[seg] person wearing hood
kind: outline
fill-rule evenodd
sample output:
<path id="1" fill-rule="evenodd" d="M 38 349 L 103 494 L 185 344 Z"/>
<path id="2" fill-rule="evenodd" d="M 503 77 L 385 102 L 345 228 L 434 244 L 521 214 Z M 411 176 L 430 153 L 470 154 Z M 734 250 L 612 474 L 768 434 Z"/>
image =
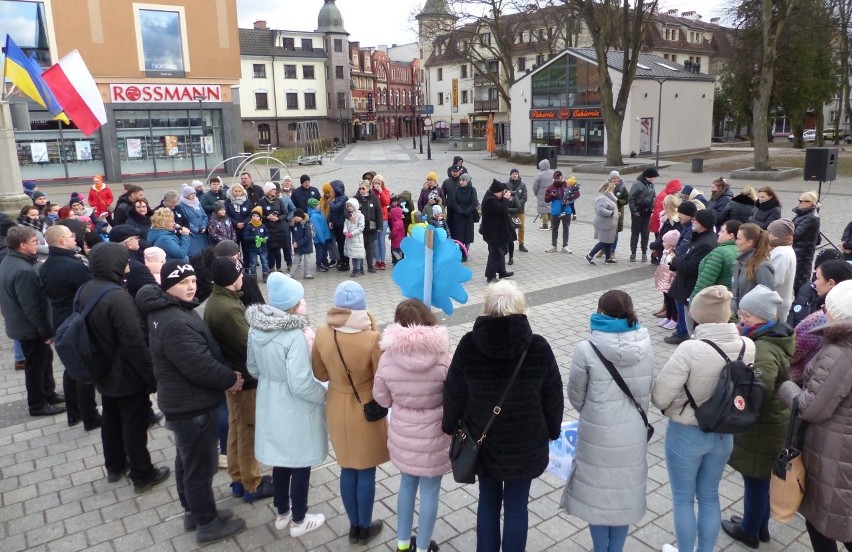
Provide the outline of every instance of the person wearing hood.
<path id="1" fill-rule="evenodd" d="M 346 204 L 349 198 L 345 193 L 345 187 L 343 182 L 339 180 L 335 180 L 330 183 L 330 190 L 328 194 L 323 196 L 327 199 L 329 210 L 327 217 L 337 244 L 338 262 L 338 271 L 344 272 L 349 271 L 350 267 L 349 257 L 345 255 L 344 250 L 345 242 L 344 225 L 348 217 L 348 212 L 346 208 Z M 325 186 L 323 190 L 325 193 Z"/>
<path id="2" fill-rule="evenodd" d="M 780 219 L 769 224 L 768 231 L 770 249 L 770 263 L 773 269 L 775 284 L 774 288 L 782 298 L 782 303 L 779 307 L 777 319 L 782 321 L 786 321 L 794 299 L 794 282 L 796 263 L 795 253 L 792 248 L 792 238 L 794 231 L 794 225 L 790 219 Z"/>
<path id="3" fill-rule="evenodd" d="M 717 220 L 721 217 L 733 197 L 733 193 L 726 179 L 721 176 L 711 183 L 710 189 L 711 193 L 710 201 L 706 205 L 706 207 L 714 210 L 717 214 Z"/>
<path id="4" fill-rule="evenodd" d="M 103 182 L 103 177 L 99 175 L 92 176 L 93 183 L 88 195 L 88 203 L 93 210 L 95 219 L 103 214 L 109 214 L 114 200 L 113 191 Z"/>
<path id="5" fill-rule="evenodd" d="M 828 293 L 825 300 L 827 323 L 811 332 L 824 339 L 824 345 L 805 369 L 802 388 L 790 381 L 783 383 L 778 392 L 783 406 L 790 408 L 797 405 L 799 420 L 810 423 L 804 437 L 803 460 L 808 469 L 805 495 L 798 511 L 805 519 L 813 551 L 818 552 L 837 550 L 837 541 L 844 543 L 846 550 L 852 550 L 852 526 L 849 522 L 849 514 L 852 509 L 852 449 L 849 445 L 849 429 L 852 425 L 852 360 L 852 281 L 847 280 L 837 285 Z"/>
<path id="6" fill-rule="evenodd" d="M 502 280 L 486 288 L 483 298 L 483 314 L 476 319 L 472 330 L 462 337 L 453 355 L 444 387 L 443 433 L 454 435 L 459 427 L 467 428 L 472 439 L 479 439 L 520 361 L 519 372 L 503 404 L 499 420 L 491 428 L 477 458 L 476 471 L 479 487 L 476 529 L 476 550 L 489 552 L 501 550 L 522 552 L 526 546 L 529 518 L 528 501 L 532 481 L 543 473 L 548 463 L 549 442 L 560 436 L 564 405 L 562 380 L 553 351 L 544 337 L 534 334 L 528 320 L 524 295 L 513 282 Z M 504 515 L 502 533 L 500 528 L 501 509 Z"/>
<path id="7" fill-rule="evenodd" d="M 448 226 L 454 214 L 452 209 L 455 192 L 458 187 L 460 178 L 462 174 L 467 174 L 463 167 L 454 165 L 448 168 L 448 178 L 444 180 L 441 187 L 445 200 L 447 220 Z M 432 177 L 437 180 L 437 173 L 431 172 L 427 176 L 427 181 Z M 468 183 L 470 183 L 470 179 L 468 175 Z"/>
<path id="8" fill-rule="evenodd" d="M 732 198 L 717 220 L 717 225 L 722 226 L 720 225 L 729 220 L 737 220 L 743 223 L 753 222 L 751 220 L 755 213 L 757 202 L 757 194 L 752 186 L 748 186 L 742 190 L 742 192 Z"/>
<path id="9" fill-rule="evenodd" d="M 691 201 L 700 203 L 700 208 L 706 208 L 709 202 L 703 194 L 702 192 L 690 185 L 685 185 L 681 191 L 681 195 L 682 201 Z"/>
<path id="10" fill-rule="evenodd" d="M 633 184 L 630 189 L 628 202 L 631 214 L 631 235 L 630 246 L 631 250 L 630 261 L 636 262 L 637 246 L 641 240 L 642 262 L 648 262 L 647 253 L 650 229 L 650 223 L 654 207 L 656 195 L 654 188 L 654 181 L 659 175 L 658 170 L 652 166 L 643 171 L 639 177 Z"/>
<path id="11" fill-rule="evenodd" d="M 129 467 L 129 477 L 137 494 L 144 493 L 168 478 L 170 470 L 167 466 L 154 467 L 147 446 L 148 414 L 150 406 L 149 395 L 157 391 L 151 357 L 144 334 L 139 313 L 130 294 L 122 287 L 125 275 L 129 269 L 130 256 L 126 246 L 118 243 L 101 243 L 91 249 L 89 259 L 92 279 L 81 287 L 79 294 L 80 309 L 84 310 L 91 301 L 105 289 L 109 290 L 97 303 L 85 320 L 91 342 L 102 364 L 93 370 L 101 375 L 96 382 L 102 403 L 101 437 L 108 482 L 119 482 Z"/>
<path id="12" fill-rule="evenodd" d="M 768 229 L 768 225 L 775 220 L 781 218 L 782 212 L 782 206 L 774 190 L 769 185 L 758 189 L 756 208 L 752 216 L 748 222 L 755 223 L 764 229 Z"/>
<path id="13" fill-rule="evenodd" d="M 540 230 L 547 230 L 550 219 L 550 206 L 546 199 L 546 191 L 553 183 L 554 170 L 550 168 L 549 160 L 545 159 L 538 162 L 538 167 L 539 171 L 533 181 L 533 193 L 537 201 L 537 211 L 538 215 L 541 219 L 542 224 Z"/>
<path id="14" fill-rule="evenodd" d="M 463 166 L 464 161 L 461 156 L 456 155 L 453 159 L 453 163 L 447 169 L 447 176 L 450 177 L 453 171 L 453 167 L 458 167 L 458 171 L 459 175 L 468 173 L 467 168 Z"/>
<path id="15" fill-rule="evenodd" d="M 798 206 L 792 209 L 796 216 L 792 219 L 795 228 L 793 236 L 793 248 L 796 254 L 796 273 L 794 281 L 794 289 L 797 293 L 799 288 L 807 282 L 811 273 L 814 255 L 816 247 L 821 241 L 820 230 L 820 219 L 818 213 L 818 196 L 816 191 L 810 191 L 801 194 L 798 201 Z"/>
<path id="16" fill-rule="evenodd" d="M 228 509 L 217 510 L 212 484 L 218 463 L 218 417 L 216 413 L 223 390 L 233 393 L 241 391 L 244 380 L 240 373 L 229 368 L 215 339 L 195 310 L 199 304 L 195 298 L 196 280 L 194 269 L 186 261 L 170 260 L 162 267 L 159 287 L 152 284 L 143 287 L 136 296 L 136 306 L 147 319 L 151 356 L 158 387 L 158 403 L 166 418 L 166 427 L 173 432 L 176 450 L 175 475 L 179 500 L 184 510 L 184 530 L 191 531 L 197 529 L 196 541 L 199 545 L 220 541 L 237 533 L 245 527 L 245 521 L 236 517 Z"/>
<path id="17" fill-rule="evenodd" d="M 646 513 L 647 459 L 647 432 L 644 422 L 633 401 L 616 384 L 602 360 L 607 359 L 624 380 L 633 396 L 644 411 L 648 411 L 654 363 L 649 332 L 640 325 L 630 295 L 620 290 L 609 290 L 599 298 L 597 312 L 591 315 L 590 337 L 576 345 L 570 370 L 567 394 L 572 406 L 580 414 L 574 469 L 564 489 L 560 506 L 567 513 L 589 523 L 594 552 L 620 552 L 624 547 L 630 525 L 638 523 Z"/>
<path id="18" fill-rule="evenodd" d="M 188 227 L 190 231 L 190 248 L 188 253 L 188 257 L 192 257 L 208 246 L 207 231 L 208 217 L 204 210 L 201 206 L 195 189 L 191 185 L 183 184 L 181 192 L 182 196 L 180 200 L 179 207 L 183 212 L 185 219 L 185 223 Z"/>
<path id="19" fill-rule="evenodd" d="M 397 501 L 397 550 L 416 552 L 436 551 L 438 547 L 431 539 L 437 516 L 442 476 L 450 471 L 449 452 L 450 438 L 441 431 L 443 394 L 444 383 L 451 358 L 447 328 L 440 325 L 431 310 L 418 299 L 406 299 L 396 306 L 394 321 L 385 328 L 380 344 L 383 351 L 373 385 L 373 397 L 380 405 L 393 409 L 388 432 L 388 447 L 392 463 L 402 473 Z M 417 537 L 412 536 L 415 498 L 420 488 L 420 505 Z"/>
<path id="20" fill-rule="evenodd" d="M 769 542 L 770 499 L 769 495 L 770 475 L 779 451 L 783 450 L 791 412 L 781 403 L 778 393 L 779 387 L 789 379 L 789 362 L 795 350 L 795 333 L 785 322 L 778 320 L 777 312 L 782 300 L 778 293 L 763 285 L 758 285 L 739 300 L 739 333 L 753 340 L 755 345 L 754 371 L 758 376 L 764 389 L 764 396 L 758 420 L 746 430 L 734 435 L 734 447 L 728 464 L 743 477 L 744 496 L 742 516 L 733 516 L 728 520 L 721 521 L 722 530 L 732 538 L 756 549 L 760 542 Z"/>
<path id="21" fill-rule="evenodd" d="M 258 461 L 273 467 L 274 504 L 277 514 L 274 524 L 277 530 L 289 529 L 291 537 L 298 537 L 321 526 L 325 519 L 323 513 L 308 513 L 311 468 L 325 461 L 328 450 L 328 434 L 324 409 L 327 393 L 323 385 L 313 378 L 310 354 L 303 332 L 308 325 L 307 317 L 297 314 L 305 290 L 300 282 L 276 272 L 268 278 L 269 305 L 257 305 L 247 308 L 245 315 L 248 325 L 248 353 L 246 365 L 250 374 L 258 379 L 254 452 Z M 283 420 L 299 420 L 298 424 L 280 422 Z"/>
<path id="22" fill-rule="evenodd" d="M 664 199 L 670 195 L 678 195 L 682 188 L 681 180 L 673 179 L 667 183 L 662 192 L 655 197 L 654 203 L 654 207 L 649 224 L 649 230 L 655 234 L 658 239 L 665 232 L 661 232 L 662 219 L 661 214 L 664 210 Z"/>
<path id="23" fill-rule="evenodd" d="M 471 183 L 469 174 L 462 174 L 458 180 L 458 184 L 453 194 L 453 204 L 448 208 L 447 221 L 450 236 L 464 245 L 462 257 L 464 263 L 467 259 L 471 244 L 475 241 L 474 222 L 474 214 L 480 206 L 476 190 Z"/>
<path id="24" fill-rule="evenodd" d="M 347 217 L 343 227 L 345 240 L 344 245 L 344 253 L 347 259 L 351 259 L 352 267 L 352 271 L 349 277 L 354 277 L 365 274 L 363 264 L 366 257 L 366 251 L 364 243 L 364 234 L 365 222 L 364 217 L 360 210 L 358 201 L 353 197 L 346 202 L 345 207 L 347 211 Z"/>

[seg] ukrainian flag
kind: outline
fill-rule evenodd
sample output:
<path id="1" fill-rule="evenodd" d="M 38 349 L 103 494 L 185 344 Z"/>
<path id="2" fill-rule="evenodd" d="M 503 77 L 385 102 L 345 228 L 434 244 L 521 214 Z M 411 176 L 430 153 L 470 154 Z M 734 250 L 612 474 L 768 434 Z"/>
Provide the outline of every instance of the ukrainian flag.
<path id="1" fill-rule="evenodd" d="M 9 80 L 25 95 L 49 111 L 52 116 L 68 124 L 69 120 L 56 100 L 52 92 L 41 76 L 41 69 L 34 60 L 28 58 L 7 33 L 5 53 L 4 78 Z"/>

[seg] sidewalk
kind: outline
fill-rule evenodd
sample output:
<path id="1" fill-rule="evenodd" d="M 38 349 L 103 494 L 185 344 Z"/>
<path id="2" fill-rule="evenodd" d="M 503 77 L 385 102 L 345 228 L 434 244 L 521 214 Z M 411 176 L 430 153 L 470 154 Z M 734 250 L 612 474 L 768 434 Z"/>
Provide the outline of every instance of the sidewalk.
<path id="1" fill-rule="evenodd" d="M 173 478 L 146 494 L 135 495 L 129 482 L 107 484 L 98 434 L 67 426 L 63 415 L 38 420 L 27 416 L 22 372 L 14 372 L 11 343 L 3 332 L 0 342 L 0 546 L 3 551 L 183 551 L 196 549 L 194 534 L 184 532 Z M 590 214 L 600 175 L 577 175 L 584 191 L 579 203 L 579 219 L 570 226 L 573 255 L 545 254 L 551 233 L 536 230 L 534 199 L 527 204 L 528 225 L 525 242 L 531 252 L 515 254 L 515 279 L 527 295 L 530 321 L 535 331 L 547 338 L 555 353 L 565 385 L 575 343 L 587 335 L 588 320 L 602 291 L 616 286 L 631 294 L 641 322 L 651 333 L 658 371 L 675 348 L 662 342 L 668 332 L 658 328 L 651 313 L 661 305 L 660 295 L 653 288 L 653 266 L 626 262 L 627 234 L 621 234 L 617 265 L 589 266 L 582 257 L 594 244 Z M 374 518 L 385 520 L 386 528 L 370 548 L 347 544 L 348 524 L 339 495 L 338 470 L 332 453 L 323 465 L 313 468 L 309 507 L 326 515 L 327 525 L 297 540 L 274 531 L 271 499 L 249 505 L 229 496 L 229 476 L 221 469 L 214 482 L 218 503 L 246 519 L 248 528 L 233 539 L 205 548 L 209 550 L 319 551 L 390 550 L 395 548 L 397 470 L 389 463 L 379 467 Z M 355 144 L 322 166 L 289 168 L 296 181 L 302 172 L 312 175 L 314 185 L 340 178 L 352 192 L 363 171 L 378 170 L 392 191 L 418 190 L 430 170 L 444 175 L 454 153 L 433 150 L 433 162 L 396 141 Z M 531 493 L 528 550 L 588 551 L 592 545 L 585 523 L 559 512 L 562 481 L 547 473 L 533 483 Z M 664 459 L 665 418 L 654 407 L 649 414 L 657 432 L 649 447 L 648 510 L 643 520 L 631 530 L 625 550 L 632 552 L 659 551 L 663 543 L 674 543 L 671 497 Z M 435 538 L 443 552 L 467 552 L 475 548 L 477 486 L 456 485 L 448 474 L 444 479 Z M 441 316 L 449 331 L 453 347 L 470 328 L 481 310 L 486 250 L 478 235 L 469 260 L 475 277 L 465 286 L 470 298 L 452 317 Z M 381 326 L 391 321 L 400 296 L 389 270 L 357 279 L 366 289 L 368 306 Z M 823 203 L 823 228 L 832 239 L 839 239 L 852 211 L 851 181 L 836 182 Z M 322 323 L 337 284 L 346 278 L 334 270 L 306 283 L 306 298 L 313 328 Z M 513 164 L 472 151 L 464 158 L 480 197 L 495 177 L 505 181 Z M 801 552 L 811 549 L 802 519 L 796 518 L 789 526 L 770 522 L 771 543 L 761 545 L 761 550 Z M 742 477 L 728 469 L 720 487 L 723 517 L 742 512 Z M 151 431 L 149 445 L 155 464 L 173 465 L 174 447 L 171 432 L 160 426 Z M 716 176 L 706 164 L 704 174 L 690 174 L 688 163 L 661 169 L 661 182 L 675 177 L 706 190 Z M 785 181 L 776 186 L 787 214 L 798 192 L 812 188 L 811 183 Z M 154 202 L 176 182 L 143 183 L 147 196 Z M 720 533 L 717 550 L 749 550 Z M 536 172 L 532 166 L 518 167 L 529 187 Z M 576 413 L 566 401 L 565 419 L 576 419 Z M 65 194 L 64 187 L 48 188 L 49 195 Z M 745 183 L 732 181 L 737 190 Z"/>

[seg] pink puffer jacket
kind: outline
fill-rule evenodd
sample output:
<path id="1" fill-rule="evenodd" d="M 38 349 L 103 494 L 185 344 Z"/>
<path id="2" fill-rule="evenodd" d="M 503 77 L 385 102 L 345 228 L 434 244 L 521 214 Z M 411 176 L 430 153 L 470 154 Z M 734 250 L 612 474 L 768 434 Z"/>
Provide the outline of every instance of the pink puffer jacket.
<path id="1" fill-rule="evenodd" d="M 374 381 L 373 398 L 381 405 L 392 408 L 388 433 L 388 447 L 392 463 L 403 473 L 418 476 L 433 477 L 445 474 L 451 469 L 448 454 L 450 438 L 441 431 L 441 423 L 443 412 L 443 388 L 451 358 L 447 330 L 442 326 L 416 326 L 404 327 L 394 323 L 387 326 L 383 333 L 380 346 L 383 351 Z"/>

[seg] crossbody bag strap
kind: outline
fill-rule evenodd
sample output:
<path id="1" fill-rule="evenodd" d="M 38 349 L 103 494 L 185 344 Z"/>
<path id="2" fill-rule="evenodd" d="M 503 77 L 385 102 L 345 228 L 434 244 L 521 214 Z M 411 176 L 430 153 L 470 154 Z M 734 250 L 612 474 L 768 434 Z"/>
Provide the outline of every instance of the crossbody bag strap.
<path id="1" fill-rule="evenodd" d="M 612 362 L 607 359 L 590 340 L 588 343 L 601 361 L 615 382 L 622 391 L 633 403 L 636 408 L 639 412 L 646 427 L 651 426 L 645 412 L 628 387 L 622 377 L 615 368 Z"/>
<path id="2" fill-rule="evenodd" d="M 332 329 L 333 333 L 334 342 L 340 359 L 346 373 L 347 377 L 355 395 L 356 399 L 359 404 L 362 404 L 362 402 L 352 379 L 351 374 L 344 360 L 338 343 L 337 334 L 337 330 Z"/>
<path id="3" fill-rule="evenodd" d="M 490 429 L 496 418 L 502 412 L 502 405 L 506 398 L 516 378 L 528 352 L 526 348 L 521 355 L 519 360 L 496 406 L 493 408 L 492 415 L 486 425 L 478 442 L 480 444 L 484 441 Z"/>
<path id="4" fill-rule="evenodd" d="M 701 339 L 702 342 L 710 346 L 725 359 L 726 363 L 730 363 L 731 360 L 724 351 L 713 342 L 709 340 Z M 687 396 L 687 403 L 695 410 L 697 410 L 698 406 L 689 390 L 687 385 L 684 383 L 684 389 Z M 740 352 L 737 358 L 740 362 L 744 357 L 746 350 L 746 341 L 741 339 L 742 345 Z"/>

